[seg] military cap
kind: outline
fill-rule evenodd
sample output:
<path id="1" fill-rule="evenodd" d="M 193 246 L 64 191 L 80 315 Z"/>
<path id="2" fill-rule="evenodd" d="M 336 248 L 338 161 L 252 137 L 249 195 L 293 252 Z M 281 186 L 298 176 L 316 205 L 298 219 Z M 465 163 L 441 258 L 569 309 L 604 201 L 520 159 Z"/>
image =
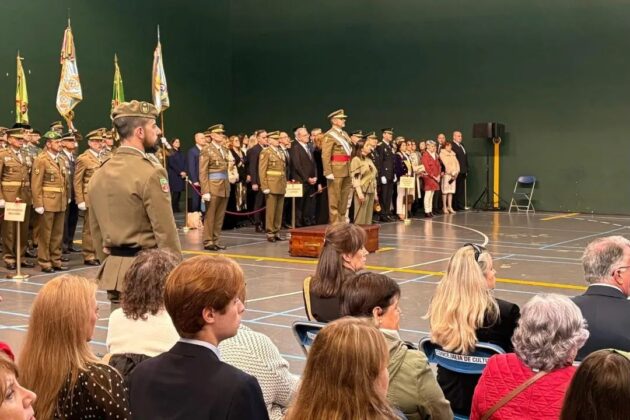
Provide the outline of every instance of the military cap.
<path id="1" fill-rule="evenodd" d="M 28 124 L 20 123 L 16 123 L 11 127 L 14 128 L 21 128 L 26 130 L 30 130 L 31 128 L 32 127 Z"/>
<path id="2" fill-rule="evenodd" d="M 334 111 L 328 115 L 328 119 L 338 118 L 342 119 L 346 119 L 348 117 L 345 113 L 343 109 L 339 109 L 339 110 Z"/>
<path id="3" fill-rule="evenodd" d="M 26 129 L 22 128 L 13 128 L 5 130 L 8 137 L 12 137 L 14 138 L 26 140 L 27 139 L 29 134 Z"/>
<path id="4" fill-rule="evenodd" d="M 46 140 L 47 141 L 61 141 L 62 137 L 58 132 L 54 131 L 47 131 L 43 136 Z"/>
<path id="5" fill-rule="evenodd" d="M 0 127 L 0 136 L 1 136 L 5 135 L 7 130 L 9 129 L 5 127 Z"/>
<path id="6" fill-rule="evenodd" d="M 206 131 L 209 133 L 219 133 L 221 134 L 225 132 L 223 124 L 216 124 L 207 128 Z"/>
<path id="7" fill-rule="evenodd" d="M 154 119 L 158 117 L 159 113 L 156 107 L 150 103 L 142 101 L 133 100 L 129 102 L 123 102 L 116 106 L 112 112 L 111 115 L 112 120 L 123 117 L 131 117 L 152 118 Z"/>
<path id="8" fill-rule="evenodd" d="M 75 141 L 76 139 L 75 133 L 71 131 L 69 132 L 68 132 L 61 134 L 61 140 L 70 140 Z"/>
<path id="9" fill-rule="evenodd" d="M 268 135 L 269 138 L 278 139 L 280 135 L 280 132 L 278 131 L 272 131 L 274 132 L 269 132 Z"/>
<path id="10" fill-rule="evenodd" d="M 103 129 L 97 129 L 88 133 L 86 137 L 87 137 L 88 141 L 103 141 L 104 139 L 104 134 Z"/>
<path id="11" fill-rule="evenodd" d="M 298 130 L 302 128 L 306 129 L 306 125 L 304 124 L 303 124 L 302 125 L 294 127 L 292 131 L 295 133 Z"/>
<path id="12" fill-rule="evenodd" d="M 367 133 L 364 137 L 366 139 L 378 139 L 378 138 L 373 130 L 372 132 Z"/>
<path id="13" fill-rule="evenodd" d="M 381 131 L 383 133 L 388 133 L 393 134 L 394 129 L 392 128 L 382 128 Z"/>
<path id="14" fill-rule="evenodd" d="M 399 142 L 406 141 L 405 137 L 403 136 L 398 136 L 395 138 L 395 142 Z"/>
<path id="15" fill-rule="evenodd" d="M 49 127 L 50 127 L 51 130 L 59 129 L 63 129 L 63 125 L 61 121 L 55 121 L 51 123 Z"/>
<path id="16" fill-rule="evenodd" d="M 351 133 L 351 136 L 363 137 L 363 133 L 362 130 L 356 130 Z"/>

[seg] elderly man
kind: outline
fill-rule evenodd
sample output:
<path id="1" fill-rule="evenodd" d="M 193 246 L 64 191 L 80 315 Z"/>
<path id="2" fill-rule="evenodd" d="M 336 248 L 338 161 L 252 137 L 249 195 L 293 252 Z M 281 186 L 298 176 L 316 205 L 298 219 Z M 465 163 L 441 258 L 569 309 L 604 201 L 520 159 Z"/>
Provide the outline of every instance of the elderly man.
<path id="1" fill-rule="evenodd" d="M 466 151 L 462 143 L 463 139 L 462 133 L 459 131 L 453 131 L 453 150 L 455 153 L 460 167 L 460 171 L 456 179 L 456 191 L 454 197 L 454 210 L 458 210 L 460 211 L 465 210 L 465 203 L 466 199 L 465 194 L 465 183 L 468 170 L 468 161 Z"/>
<path id="2" fill-rule="evenodd" d="M 186 171 L 189 175 L 189 179 L 192 184 L 200 190 L 199 169 L 199 164 L 201 152 L 207 143 L 206 137 L 203 133 L 199 132 L 194 134 L 194 140 L 195 144 L 192 148 L 188 150 L 186 160 Z M 189 212 L 197 212 L 201 211 L 201 200 L 198 194 L 194 193 L 191 196 L 191 208 L 188 209 Z"/>
<path id="3" fill-rule="evenodd" d="M 294 133 L 296 141 L 294 147 L 290 148 L 291 160 L 291 174 L 290 179 L 300 182 L 303 186 L 303 197 L 296 199 L 296 227 L 315 225 L 315 199 L 313 195 L 317 190 L 317 169 L 312 151 L 309 145 L 309 134 L 306 128 L 303 126 L 296 129 Z"/>
<path id="4" fill-rule="evenodd" d="M 347 116 L 342 108 L 329 114 L 328 117 L 331 123 L 331 129 L 327 131 L 323 140 L 322 153 L 323 172 L 328 181 L 329 217 L 330 224 L 346 222 L 346 214 L 348 206 L 348 198 L 351 191 L 350 164 L 352 152 L 352 145 L 349 135 L 342 129 L 345 127 Z"/>
<path id="5" fill-rule="evenodd" d="M 620 236 L 610 236 L 592 241 L 586 248 L 582 257 L 582 262 L 586 280 L 589 284 L 587 291 L 582 295 L 574 297 L 574 301 L 581 310 L 587 322 L 590 333 L 590 337 L 578 354 L 578 361 L 597 350 L 609 348 L 630 351 L 630 302 L 628 298 L 630 294 L 630 240 Z"/>

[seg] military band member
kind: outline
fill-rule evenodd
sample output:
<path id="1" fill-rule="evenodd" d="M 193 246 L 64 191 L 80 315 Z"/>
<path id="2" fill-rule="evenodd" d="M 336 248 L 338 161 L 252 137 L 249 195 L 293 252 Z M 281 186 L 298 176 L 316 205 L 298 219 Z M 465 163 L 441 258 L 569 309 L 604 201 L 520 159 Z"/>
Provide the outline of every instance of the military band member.
<path id="1" fill-rule="evenodd" d="M 107 291 L 113 309 L 118 305 L 125 275 L 137 254 L 143 249 L 166 248 L 181 254 L 181 247 L 174 220 L 166 169 L 153 164 L 147 157 L 144 150 L 153 147 L 157 141 L 160 131 L 156 123 L 158 112 L 152 103 L 133 101 L 120 103 L 112 112 L 112 120 L 120 140 L 120 145 L 112 156 L 93 174 L 88 186 L 89 218 L 90 228 L 97 257 L 102 263 L 97 276 L 100 288 Z"/>
<path id="2" fill-rule="evenodd" d="M 328 181 L 329 215 L 329 221 L 331 224 L 346 221 L 346 213 L 348 206 L 348 198 L 351 191 L 350 162 L 352 151 L 351 141 L 347 133 L 343 130 L 347 117 L 342 108 L 328 115 L 332 125 L 331 129 L 326 133 L 323 140 L 322 153 L 323 172 Z"/>
<path id="3" fill-rule="evenodd" d="M 91 233 L 89 218 L 90 207 L 89 198 L 87 192 L 87 186 L 95 171 L 99 169 L 102 162 L 100 156 L 100 152 L 103 145 L 103 132 L 99 130 L 95 130 L 87 134 L 88 146 L 90 147 L 76 159 L 76 164 L 73 182 L 74 186 L 74 191 L 78 209 L 84 212 L 84 220 L 82 236 L 82 250 L 85 265 L 98 266 L 100 263 L 96 256 Z"/>
<path id="4" fill-rule="evenodd" d="M 268 133 L 268 138 L 269 146 L 261 152 L 259 160 L 259 169 L 260 187 L 266 199 L 266 222 L 265 220 L 267 239 L 270 243 L 285 240 L 279 234 L 282 222 L 284 198 L 286 191 L 287 182 L 286 173 L 286 157 L 279 144 L 279 139 L 280 133 L 277 131 Z"/>
<path id="5" fill-rule="evenodd" d="M 376 196 L 376 180 L 377 170 L 370 156 L 374 146 L 374 142 L 377 138 L 373 132 L 367 135 L 365 139 L 359 140 L 355 146 L 350 169 L 354 191 L 354 224 L 372 224 L 372 219 L 373 207 Z"/>
<path id="6" fill-rule="evenodd" d="M 228 149 L 223 146 L 225 129 L 222 124 L 217 124 L 210 127 L 205 131 L 210 135 L 211 142 L 201 151 L 199 166 L 199 178 L 201 186 L 202 199 L 206 204 L 207 210 L 204 222 L 203 243 L 204 249 L 214 251 L 226 249 L 224 245 L 219 244 L 219 240 L 230 193 L 230 184 L 228 179 L 229 161 L 231 154 Z"/>
<path id="7" fill-rule="evenodd" d="M 32 162 L 31 157 L 21 148 L 29 136 L 24 129 L 12 129 L 7 131 L 9 147 L 0 151 L 0 209 L 4 208 L 7 202 L 14 203 L 18 201 L 27 204 L 24 221 L 19 224 L 20 232 L 20 242 L 18 250 L 17 237 L 17 222 L 3 220 L 2 225 L 3 259 L 8 269 L 12 270 L 16 268 L 16 260 L 18 252 L 23 255 L 25 251 L 28 231 L 30 210 L 32 199 L 30 181 Z M 35 267 L 33 263 L 22 259 L 21 266 L 30 268 Z"/>
<path id="8" fill-rule="evenodd" d="M 31 181 L 33 197 L 33 206 L 36 213 L 40 215 L 38 234 L 38 262 L 43 272 L 50 273 L 57 271 L 64 271 L 69 268 L 61 264 L 62 244 L 65 212 L 68 204 L 67 175 L 65 164 L 59 155 L 62 149 L 61 140 L 62 136 L 55 132 L 48 132 L 43 136 L 46 140 L 46 150 L 34 160 Z"/>

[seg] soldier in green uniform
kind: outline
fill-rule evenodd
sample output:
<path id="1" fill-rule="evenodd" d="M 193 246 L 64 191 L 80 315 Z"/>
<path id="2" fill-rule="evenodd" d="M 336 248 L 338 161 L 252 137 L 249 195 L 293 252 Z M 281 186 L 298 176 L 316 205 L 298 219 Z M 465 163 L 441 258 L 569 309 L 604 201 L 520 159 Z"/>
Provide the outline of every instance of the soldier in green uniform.
<path id="1" fill-rule="evenodd" d="M 348 206 L 348 198 L 351 191 L 350 162 L 352 151 L 351 141 L 347 133 L 343 130 L 347 117 L 342 108 L 328 115 L 332 125 L 331 129 L 327 131 L 324 137 L 322 145 L 322 159 L 324 176 L 328 179 L 329 221 L 332 224 L 346 221 L 346 213 Z"/>
<path id="2" fill-rule="evenodd" d="M 156 120 L 158 113 L 153 103 L 135 101 L 119 103 L 112 112 L 112 120 L 120 139 L 120 145 L 115 152 L 92 176 L 87 188 L 90 228 L 97 257 L 102 263 L 97 276 L 100 288 L 107 291 L 113 309 L 118 306 L 125 274 L 139 252 L 144 249 L 159 248 L 168 248 L 174 252 L 181 253 L 181 247 L 172 210 L 167 174 L 164 168 L 151 162 L 143 151 L 154 146 L 160 133 Z"/>
<path id="3" fill-rule="evenodd" d="M 44 136 L 46 140 L 46 151 L 42 153 L 34 160 L 31 181 L 33 197 L 33 206 L 36 213 L 40 215 L 38 234 L 38 262 L 43 272 L 50 273 L 57 271 L 64 271 L 69 268 L 62 265 L 62 244 L 65 212 L 68 204 L 67 177 L 65 164 L 59 155 L 62 148 L 61 137 L 58 133 L 49 131 Z"/>
<path id="4" fill-rule="evenodd" d="M 4 209 L 6 202 L 13 203 L 18 201 L 27 204 L 24 221 L 19 225 L 20 231 L 20 243 L 18 249 L 17 238 L 17 222 L 3 220 L 2 225 L 3 259 L 8 269 L 12 270 L 16 268 L 16 262 L 17 254 L 23 255 L 25 251 L 28 231 L 30 211 L 32 200 L 30 181 L 32 162 L 31 158 L 22 148 L 23 144 L 28 138 L 28 134 L 24 129 L 19 128 L 7 130 L 9 147 L 0 151 L 0 208 Z M 22 259 L 21 266 L 30 268 L 35 267 L 33 263 Z"/>
<path id="5" fill-rule="evenodd" d="M 286 173 L 286 158 L 285 154 L 279 145 L 279 131 L 275 131 L 268 133 L 269 146 L 260 153 L 259 162 L 259 168 L 260 188 L 266 198 L 266 232 L 268 242 L 274 242 L 284 240 L 279 234 L 282 221 L 284 198 L 286 191 L 287 182 Z"/>
<path id="6" fill-rule="evenodd" d="M 219 244 L 219 240 L 230 193 L 230 185 L 228 177 L 230 151 L 223 146 L 224 140 L 224 128 L 222 124 L 217 124 L 207 128 L 206 132 L 210 134 L 211 142 L 201 150 L 199 164 L 199 176 L 202 198 L 206 204 L 207 210 L 204 223 L 203 241 L 204 249 L 214 251 L 226 249 L 224 245 Z"/>
<path id="7" fill-rule="evenodd" d="M 355 146 L 350 171 L 352 179 L 352 185 L 355 191 L 354 200 L 354 224 L 372 224 L 373 205 L 376 198 L 376 180 L 377 170 L 370 156 L 374 147 L 374 142 L 377 138 L 374 132 L 367 134 L 365 139 L 359 140 Z"/>
<path id="8" fill-rule="evenodd" d="M 75 198 L 78 209 L 84 212 L 84 219 L 82 237 L 82 250 L 85 265 L 98 266 L 100 263 L 96 256 L 92 238 L 89 220 L 90 205 L 87 191 L 87 187 L 91 178 L 96 170 L 100 168 L 102 162 L 100 157 L 100 153 L 103 143 L 102 130 L 94 130 L 87 134 L 88 146 L 90 147 L 76 159 L 76 164 L 73 182 L 74 186 Z"/>

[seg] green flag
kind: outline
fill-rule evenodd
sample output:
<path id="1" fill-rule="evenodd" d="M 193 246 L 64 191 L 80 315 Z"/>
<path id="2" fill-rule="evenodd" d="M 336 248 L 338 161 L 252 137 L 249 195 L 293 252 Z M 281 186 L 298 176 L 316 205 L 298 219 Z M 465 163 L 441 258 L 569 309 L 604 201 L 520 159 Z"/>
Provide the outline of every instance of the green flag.
<path id="1" fill-rule="evenodd" d="M 115 55 L 115 71 L 113 85 L 113 93 L 111 107 L 112 110 L 119 104 L 125 101 L 124 92 L 123 82 L 120 70 L 118 63 L 117 55 Z"/>

